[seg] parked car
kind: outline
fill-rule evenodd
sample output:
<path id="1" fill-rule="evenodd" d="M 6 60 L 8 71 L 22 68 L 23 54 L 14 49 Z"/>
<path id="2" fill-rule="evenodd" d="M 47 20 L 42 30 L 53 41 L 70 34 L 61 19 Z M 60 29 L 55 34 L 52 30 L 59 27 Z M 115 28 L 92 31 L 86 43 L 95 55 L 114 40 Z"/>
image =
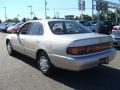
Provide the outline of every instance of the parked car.
<path id="1" fill-rule="evenodd" d="M 6 27 L 7 23 L 1 23 L 0 26 L 0 30 L 1 32 L 5 32 L 6 34 L 7 30 L 6 32 Z"/>
<path id="2" fill-rule="evenodd" d="M 76 20 L 76 21 L 85 26 L 92 31 L 92 25 L 90 21 L 78 20 Z"/>
<path id="3" fill-rule="evenodd" d="M 112 29 L 114 25 L 114 23 L 113 22 L 109 20 L 104 20 L 106 21 L 100 21 L 93 25 L 93 31 L 97 32 L 98 33 L 110 35 L 112 33 Z"/>
<path id="4" fill-rule="evenodd" d="M 17 34 L 11 34 L 6 37 L 6 45 L 9 55 L 13 55 L 15 50 L 16 51 L 26 55 L 34 59 L 38 62 L 38 67 L 41 71 L 43 74 L 48 75 L 52 73 L 54 67 L 70 70 L 77 71 L 88 69 L 96 66 L 100 64 L 107 64 L 112 60 L 114 59 L 116 52 L 116 51 L 113 47 L 113 41 L 112 36 L 95 33 L 92 32 L 87 29 L 82 25 L 74 21 L 70 20 L 54 19 L 55 20 L 51 19 L 49 20 L 38 20 L 26 22 L 18 31 Z"/>
<path id="5" fill-rule="evenodd" d="M 114 26 L 112 30 L 112 34 L 110 35 L 112 35 L 114 40 L 113 39 L 114 43 L 114 46 L 119 47 L 120 47 L 120 25 L 115 25 L 117 26 Z"/>
<path id="6" fill-rule="evenodd" d="M 16 24 L 11 26 L 7 28 L 7 32 L 10 33 L 16 33 L 18 29 L 22 26 L 23 23 L 18 23 Z"/>
<path id="7" fill-rule="evenodd" d="M 7 33 L 7 28 L 11 26 L 15 25 L 15 23 L 11 23 L 5 22 L 1 24 L 0 27 L 1 32 Z"/>
<path id="8" fill-rule="evenodd" d="M 96 21 L 88 21 L 92 24 L 96 24 L 98 22 Z"/>
<path id="9" fill-rule="evenodd" d="M 0 32 L 2 32 L 2 28 L 3 26 L 1 22 L 0 27 Z"/>

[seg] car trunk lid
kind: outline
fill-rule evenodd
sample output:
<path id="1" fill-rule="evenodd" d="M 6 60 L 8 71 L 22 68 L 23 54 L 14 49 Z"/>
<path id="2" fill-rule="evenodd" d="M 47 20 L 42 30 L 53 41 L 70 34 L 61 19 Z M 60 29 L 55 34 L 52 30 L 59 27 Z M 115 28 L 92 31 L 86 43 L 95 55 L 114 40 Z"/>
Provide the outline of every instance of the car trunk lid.
<path id="1" fill-rule="evenodd" d="M 88 33 L 90 34 L 86 33 L 88 34 L 84 34 L 70 35 L 66 36 L 66 38 L 72 40 L 72 43 L 68 46 L 81 46 L 90 45 L 102 43 L 108 42 L 112 42 L 113 41 L 112 36 L 108 35 L 99 34 L 95 33 Z"/>

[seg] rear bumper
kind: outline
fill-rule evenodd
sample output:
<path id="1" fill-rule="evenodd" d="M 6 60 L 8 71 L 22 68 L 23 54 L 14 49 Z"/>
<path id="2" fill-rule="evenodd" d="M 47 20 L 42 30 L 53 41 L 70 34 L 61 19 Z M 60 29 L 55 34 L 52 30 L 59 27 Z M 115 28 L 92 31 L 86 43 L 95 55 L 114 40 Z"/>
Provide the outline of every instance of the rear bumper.
<path id="1" fill-rule="evenodd" d="M 116 51 L 113 47 L 112 49 L 106 50 L 102 52 L 91 54 L 82 56 L 70 57 L 63 56 L 52 54 L 50 55 L 50 59 L 54 66 L 58 67 L 59 68 L 70 70 L 77 71 L 88 69 L 96 66 L 100 64 L 103 64 L 103 62 L 101 63 L 100 59 L 108 57 L 106 58 L 108 58 L 107 60 L 108 64 L 111 60 L 113 60 L 116 54 Z"/>
<path id="2" fill-rule="evenodd" d="M 114 31 L 114 33 L 112 34 L 112 37 L 113 37 L 114 46 L 120 46 L 120 35 L 114 34 L 114 33 L 117 33 L 117 32 Z M 119 33 L 119 32 L 118 33 Z"/>
<path id="3" fill-rule="evenodd" d="M 120 38 L 114 38 L 114 46 L 120 46 Z"/>

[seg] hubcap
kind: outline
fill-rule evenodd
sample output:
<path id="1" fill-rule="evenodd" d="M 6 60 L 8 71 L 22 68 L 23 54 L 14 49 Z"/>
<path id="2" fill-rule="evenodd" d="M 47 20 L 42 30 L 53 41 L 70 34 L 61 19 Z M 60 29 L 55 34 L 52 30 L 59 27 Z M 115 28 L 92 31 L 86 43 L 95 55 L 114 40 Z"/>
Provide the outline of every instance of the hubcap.
<path id="1" fill-rule="evenodd" d="M 10 54 L 12 50 L 11 47 L 10 43 L 8 43 L 7 46 L 8 53 Z"/>
<path id="2" fill-rule="evenodd" d="M 48 60 L 45 56 L 41 56 L 40 59 L 40 63 L 39 64 L 42 71 L 46 72 L 48 70 L 49 66 Z"/>

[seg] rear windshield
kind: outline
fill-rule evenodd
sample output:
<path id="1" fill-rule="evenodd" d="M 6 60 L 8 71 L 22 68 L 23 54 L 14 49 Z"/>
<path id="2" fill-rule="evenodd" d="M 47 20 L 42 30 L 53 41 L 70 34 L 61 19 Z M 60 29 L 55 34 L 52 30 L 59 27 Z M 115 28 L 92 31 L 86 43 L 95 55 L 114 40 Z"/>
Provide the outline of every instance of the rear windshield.
<path id="1" fill-rule="evenodd" d="M 53 33 L 56 34 L 60 35 L 63 34 L 73 34 L 86 33 L 90 33 L 91 31 L 82 25 L 74 21 L 51 21 L 49 22 L 48 23 L 48 24 Z"/>

